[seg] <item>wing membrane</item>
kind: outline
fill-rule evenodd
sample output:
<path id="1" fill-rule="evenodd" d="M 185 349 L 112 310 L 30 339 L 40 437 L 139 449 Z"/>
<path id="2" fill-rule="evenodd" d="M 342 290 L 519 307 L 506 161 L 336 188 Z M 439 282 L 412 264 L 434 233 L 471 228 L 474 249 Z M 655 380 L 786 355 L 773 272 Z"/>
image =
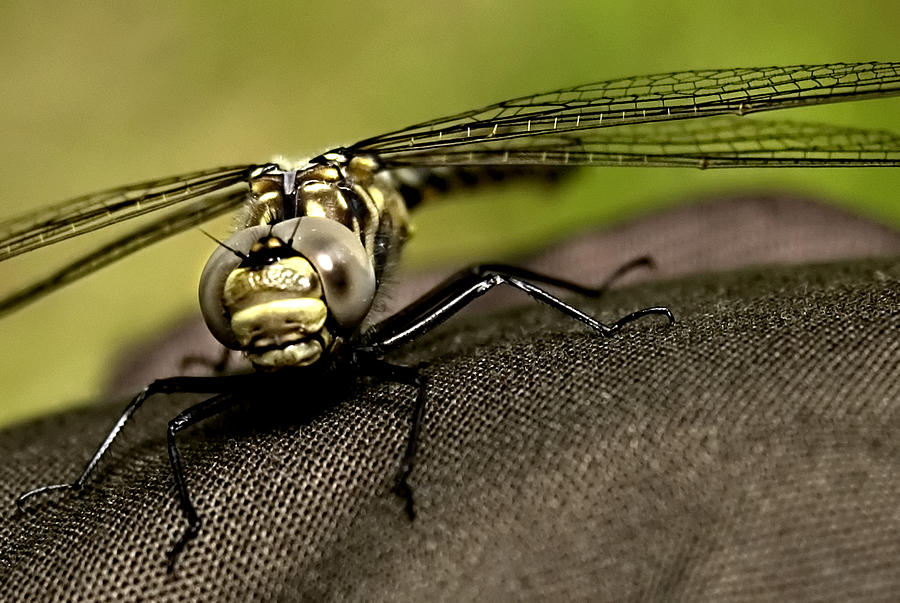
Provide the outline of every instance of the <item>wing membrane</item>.
<path id="1" fill-rule="evenodd" d="M 538 166 L 617 165 L 717 167 L 850 166 L 900 166 L 900 137 L 890 132 L 837 127 L 831 125 L 745 119 L 746 114 L 783 108 L 900 95 L 900 62 L 872 62 L 746 69 L 687 71 L 612 80 L 517 98 L 366 139 L 338 152 L 349 156 L 366 153 L 377 158 L 383 168 L 445 166 Z M 278 167 L 272 163 L 219 168 L 102 191 L 59 203 L 36 213 L 0 222 L 0 261 L 69 238 L 157 210 L 175 207 L 160 219 L 64 266 L 61 270 L 16 293 L 0 299 L 0 314 L 9 312 L 144 247 L 237 207 L 245 200 L 248 180 L 255 173 Z"/>
<path id="2" fill-rule="evenodd" d="M 152 244 L 238 208 L 246 199 L 246 191 L 236 190 L 224 194 L 208 195 L 176 210 L 159 219 L 148 224 L 64 266 L 52 274 L 23 289 L 0 299 L 0 316 L 11 312 L 67 285 Z"/>
<path id="3" fill-rule="evenodd" d="M 900 166 L 900 137 L 890 132 L 839 127 L 825 124 L 755 120 L 726 115 L 707 119 L 639 124 L 626 128 L 615 128 L 485 142 L 422 151 L 379 155 L 384 168 L 408 166 L 512 165 L 677 166 L 706 168 L 731 167 Z"/>
<path id="4" fill-rule="evenodd" d="M 900 94 L 900 62 L 870 62 L 860 63 L 677 72 L 599 82 L 510 100 L 443 118 L 428 121 L 393 132 L 358 142 L 348 149 L 353 154 L 371 153 L 396 157 L 405 154 L 421 156 L 424 151 L 479 144 L 491 141 L 549 136 L 621 125 L 686 119 L 726 114 L 744 115 L 755 112 Z"/>
<path id="5" fill-rule="evenodd" d="M 257 165 L 244 165 L 202 171 L 120 187 L 86 195 L 56 204 L 39 211 L 5 221 L 0 224 L 0 261 L 75 236 L 79 235 L 163 208 L 168 207 L 246 182 L 249 175 L 255 170 L 268 167 Z"/>

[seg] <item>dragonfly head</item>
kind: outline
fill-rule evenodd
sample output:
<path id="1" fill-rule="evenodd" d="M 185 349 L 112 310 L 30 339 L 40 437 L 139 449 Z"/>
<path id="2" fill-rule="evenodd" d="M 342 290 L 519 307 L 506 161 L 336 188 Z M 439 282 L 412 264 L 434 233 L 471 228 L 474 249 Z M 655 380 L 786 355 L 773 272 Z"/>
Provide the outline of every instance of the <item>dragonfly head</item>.
<path id="1" fill-rule="evenodd" d="M 200 304 L 205 320 L 213 335 L 227 347 L 244 351 L 253 364 L 264 369 L 309 365 L 317 361 L 330 349 L 335 337 L 355 330 L 370 310 L 375 292 L 375 275 L 371 261 L 358 237 L 344 226 L 330 219 L 318 217 L 301 217 L 280 222 L 273 226 L 254 226 L 237 232 L 218 247 L 207 263 L 200 280 Z"/>

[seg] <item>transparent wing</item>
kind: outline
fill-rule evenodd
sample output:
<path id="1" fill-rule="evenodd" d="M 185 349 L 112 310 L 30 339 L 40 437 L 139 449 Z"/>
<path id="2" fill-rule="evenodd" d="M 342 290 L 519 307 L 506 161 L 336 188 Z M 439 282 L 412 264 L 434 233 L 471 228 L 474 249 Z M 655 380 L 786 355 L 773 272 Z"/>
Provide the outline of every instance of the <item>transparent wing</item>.
<path id="1" fill-rule="evenodd" d="M 352 154 L 370 153 L 394 162 L 402 155 L 415 155 L 421 159 L 425 151 L 482 144 L 490 141 L 545 137 L 622 125 L 687 119 L 726 114 L 742 115 L 763 111 L 900 94 L 900 63 L 859 63 L 676 72 L 606 81 L 513 99 L 479 109 L 425 122 L 386 134 L 360 141 L 343 151 Z"/>
<path id="2" fill-rule="evenodd" d="M 267 169 L 269 165 L 244 165 L 202 171 L 115 188 L 70 199 L 35 212 L 0 222 L 0 261 L 68 238 L 86 233 L 118 222 L 190 200 L 246 182 L 251 173 L 256 170 Z"/>
<path id="3" fill-rule="evenodd" d="M 613 165 L 715 168 L 730 167 L 900 166 L 900 137 L 890 132 L 849 128 L 823 124 L 755 120 L 727 115 L 698 120 L 638 124 L 627 128 L 602 129 L 583 132 L 573 131 L 535 137 L 482 142 L 378 157 L 385 168 L 408 166 L 534 165 L 576 166 L 581 165 L 608 166 Z"/>
<path id="4" fill-rule="evenodd" d="M 221 215 L 236 210 L 246 199 L 246 191 L 236 190 L 224 194 L 208 195 L 174 211 L 157 220 L 114 241 L 107 245 L 69 263 L 50 275 L 29 286 L 0 299 L 0 316 L 9 313 L 96 271 L 145 247 Z"/>

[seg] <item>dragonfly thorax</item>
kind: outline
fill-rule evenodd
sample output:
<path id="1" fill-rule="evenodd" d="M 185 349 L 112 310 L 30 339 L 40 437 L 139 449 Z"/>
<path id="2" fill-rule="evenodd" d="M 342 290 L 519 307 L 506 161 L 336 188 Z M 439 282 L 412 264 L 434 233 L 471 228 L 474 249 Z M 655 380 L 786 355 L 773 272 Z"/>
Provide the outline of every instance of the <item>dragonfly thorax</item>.
<path id="1" fill-rule="evenodd" d="M 350 160 L 312 163 L 298 169 L 271 169 L 258 175 L 250 181 L 251 195 L 240 220 L 242 227 L 274 223 L 300 216 L 322 217 L 338 222 L 357 234 L 367 249 L 371 249 L 373 239 L 376 235 L 385 209 L 384 196 L 389 193 L 375 176 L 376 164 L 364 157 L 356 157 Z"/>
<path id="2" fill-rule="evenodd" d="M 280 222 L 272 226 L 256 226 L 241 230 L 221 244 L 212 255 L 203 272 L 200 283 L 200 305 L 208 326 L 215 337 L 227 347 L 244 351 L 255 366 L 266 369 L 308 365 L 317 362 L 331 350 L 336 340 L 355 331 L 371 308 L 376 289 L 375 272 L 371 259 L 357 236 L 344 226 L 329 218 L 306 216 Z"/>

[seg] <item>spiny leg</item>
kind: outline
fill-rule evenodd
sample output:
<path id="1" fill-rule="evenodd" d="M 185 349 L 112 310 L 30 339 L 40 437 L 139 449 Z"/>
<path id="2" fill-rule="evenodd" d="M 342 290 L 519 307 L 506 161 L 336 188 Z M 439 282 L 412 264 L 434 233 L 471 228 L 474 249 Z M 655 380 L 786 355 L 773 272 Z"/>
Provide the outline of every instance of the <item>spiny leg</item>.
<path id="1" fill-rule="evenodd" d="M 595 296 L 601 294 L 609 284 L 609 280 L 599 288 L 593 289 L 516 267 L 501 265 L 479 265 L 459 273 L 395 314 L 372 326 L 360 336 L 360 351 L 378 356 L 429 331 L 455 314 L 467 305 L 497 285 L 505 284 L 519 289 L 538 301 L 548 305 L 585 324 L 605 336 L 613 334 L 626 324 L 644 316 L 656 314 L 664 316 L 671 322 L 675 320 L 669 308 L 659 307 L 645 308 L 624 316 L 610 325 L 602 323 L 533 283 L 538 282 L 577 293 Z M 641 258 L 617 271 L 614 276 L 622 275 L 624 269 L 629 269 L 647 262 L 646 258 Z"/>
<path id="2" fill-rule="evenodd" d="M 391 364 L 381 358 L 391 349 L 430 330 L 497 285 L 506 284 L 520 289 L 539 301 L 557 309 L 607 336 L 617 331 L 624 325 L 641 317 L 653 314 L 665 315 L 671 323 L 675 319 L 667 308 L 646 308 L 624 316 L 611 325 L 605 325 L 553 295 L 534 285 L 531 280 L 585 295 L 600 296 L 614 280 L 633 268 L 652 264 L 650 258 L 638 258 L 617 270 L 597 288 L 589 288 L 523 269 L 502 265 L 478 265 L 460 273 L 396 314 L 375 325 L 360 336 L 361 344 L 356 348 L 355 363 L 361 372 L 393 381 L 417 386 L 417 393 L 410 432 L 394 491 L 405 499 L 407 513 L 411 520 L 415 517 L 413 493 L 408 481 L 414 467 L 417 445 L 424 419 L 426 401 L 425 382 L 420 373 L 420 367 L 410 367 Z"/>
<path id="3" fill-rule="evenodd" d="M 463 272 L 481 275 L 497 273 L 535 283 L 540 283 L 581 295 L 594 298 L 601 297 L 611 288 L 613 284 L 629 273 L 639 268 L 655 269 L 655 264 L 651 256 L 641 256 L 631 260 L 620 266 L 611 273 L 597 286 L 586 286 L 519 267 L 505 264 L 478 264 L 470 267 Z"/>
<path id="4" fill-rule="evenodd" d="M 223 377 L 176 377 L 158 380 L 153 382 L 132 399 L 102 443 L 93 455 L 80 475 L 73 483 L 54 484 L 36 488 L 21 495 L 14 501 L 20 510 L 24 510 L 25 503 L 32 498 L 50 491 L 65 489 L 80 490 L 94 471 L 102 458 L 126 424 L 147 399 L 155 394 L 166 393 L 204 393 L 221 391 L 231 386 L 236 379 L 244 378 L 244 375 Z"/>
<path id="5" fill-rule="evenodd" d="M 426 402 L 426 382 L 420 373 L 422 366 L 413 367 L 393 364 L 376 357 L 365 355 L 357 355 L 356 360 L 356 367 L 365 374 L 386 380 L 414 386 L 417 390 L 410 427 L 403 456 L 399 465 L 393 492 L 405 500 L 405 510 L 410 520 L 414 519 L 416 514 L 412 489 L 408 481 L 414 467 L 417 446 L 424 418 Z"/>
<path id="6" fill-rule="evenodd" d="M 171 467 L 178 491 L 181 505 L 188 526 L 168 553 L 168 571 L 172 573 L 178 556 L 189 541 L 195 538 L 201 526 L 201 522 L 188 490 L 181 457 L 177 447 L 176 437 L 177 433 L 203 420 L 220 413 L 234 404 L 233 393 L 222 393 L 188 408 L 169 422 L 167 432 L 167 449 Z"/>

